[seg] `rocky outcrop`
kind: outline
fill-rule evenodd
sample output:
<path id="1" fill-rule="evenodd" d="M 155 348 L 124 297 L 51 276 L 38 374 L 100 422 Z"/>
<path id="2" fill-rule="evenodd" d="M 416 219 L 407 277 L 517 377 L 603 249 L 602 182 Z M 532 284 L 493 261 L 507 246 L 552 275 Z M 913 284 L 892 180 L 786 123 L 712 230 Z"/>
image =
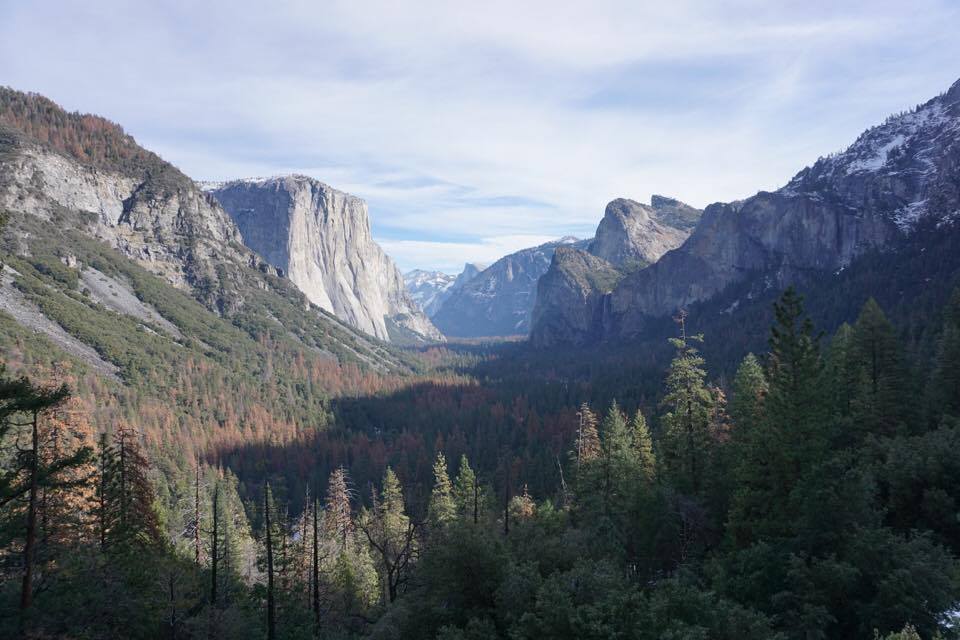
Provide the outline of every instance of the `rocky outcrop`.
<path id="1" fill-rule="evenodd" d="M 0 211 L 10 214 L 0 239 L 10 257 L 0 292 L 0 305 L 22 326 L 45 335 L 58 347 L 111 377 L 121 368 L 133 366 L 123 347 L 104 350 L 104 343 L 92 336 L 115 317 L 135 321 L 144 332 L 170 340 L 204 358 L 216 350 L 233 359 L 232 345 L 219 339 L 236 331 L 260 341 L 267 331 L 275 338 L 293 342 L 323 358 L 335 358 L 386 371 L 406 369 L 395 351 L 314 306 L 277 269 L 244 245 L 237 225 L 215 199 L 175 167 L 139 145 L 116 124 L 93 115 L 66 112 L 44 97 L 0 87 Z M 166 282 L 205 304 L 206 310 L 166 287 Z M 70 312 L 78 303 L 89 308 L 79 318 Z M 391 330 L 403 334 L 402 318 Z M 132 353 L 144 345 L 129 345 Z M 148 278 L 143 268 L 159 277 Z"/>
<path id="2" fill-rule="evenodd" d="M 677 200 L 654 195 L 649 206 L 627 199 L 615 199 L 608 204 L 593 241 L 588 248 L 590 253 L 626 271 L 634 271 L 657 261 L 664 253 L 681 245 L 698 221 L 702 212 Z"/>
<path id="3" fill-rule="evenodd" d="M 781 288 L 800 279 L 823 277 L 842 269 L 866 252 L 891 248 L 907 240 L 919 225 L 957 224 L 960 214 L 960 81 L 946 93 L 861 135 L 850 147 L 840 154 L 825 158 L 798 173 L 786 186 L 775 192 L 762 192 L 744 201 L 708 206 L 699 224 L 682 246 L 665 254 L 656 264 L 626 276 L 610 294 L 609 307 L 600 327 L 590 327 L 590 335 L 608 338 L 626 337 L 641 333 L 649 317 L 664 316 L 681 307 L 712 298 L 735 283 L 755 288 Z"/>
<path id="4" fill-rule="evenodd" d="M 295 175 L 264 179 L 240 180 L 211 186 L 210 192 L 229 214 L 239 228 L 245 244 L 283 272 L 312 302 L 353 326 L 381 339 L 405 342 L 444 339 L 435 327 L 408 295 L 401 276 L 393 262 L 372 239 L 366 202 L 306 176 Z"/>
<path id="5" fill-rule="evenodd" d="M 431 318 L 437 313 L 447 299 L 487 267 L 473 263 L 466 263 L 461 273 L 455 276 L 439 271 L 412 270 L 404 275 L 404 284 L 413 301 Z"/>
<path id="6" fill-rule="evenodd" d="M 602 327 L 607 296 L 623 276 L 622 272 L 606 261 L 581 250 L 571 247 L 559 247 L 555 252 L 549 269 L 538 281 L 536 301 L 532 316 L 532 325 L 538 329 L 533 335 L 534 346 L 545 346 L 558 343 L 581 344 L 593 341 L 598 337 L 592 334 L 597 328 Z"/>
<path id="7" fill-rule="evenodd" d="M 431 319 L 447 336 L 468 337 L 510 336 L 525 334 L 529 331 L 531 315 L 536 297 L 537 282 L 549 267 L 556 247 L 574 245 L 583 247 L 584 243 L 572 237 L 566 237 L 557 241 L 522 250 L 504 257 L 471 279 L 444 302 L 440 309 Z"/>
<path id="8" fill-rule="evenodd" d="M 540 280 L 532 322 L 531 341 L 539 347 L 556 343 L 581 344 L 597 340 L 602 336 L 606 319 L 609 314 L 609 296 L 614 286 L 626 274 L 640 270 L 655 262 L 668 251 L 680 246 L 700 219 L 702 211 L 672 198 L 654 195 L 649 206 L 627 199 L 615 199 L 608 204 L 593 240 L 588 244 L 587 251 L 564 251 L 555 255 L 549 269 Z"/>
<path id="9" fill-rule="evenodd" d="M 487 265 L 475 263 L 465 263 L 464 268 L 456 278 L 450 289 L 451 293 L 455 292 L 459 290 L 476 277 L 487 268 Z"/>
<path id="10" fill-rule="evenodd" d="M 243 301 L 236 286 L 237 266 L 256 262 L 255 257 L 242 249 L 240 234 L 236 226 L 218 204 L 188 179 L 158 181 L 150 175 L 138 175 L 94 168 L 29 141 L 20 140 L 0 159 L 0 208 L 52 221 L 63 210 L 84 212 L 89 234 L 107 243 L 179 288 L 192 290 L 208 306 L 221 312 L 234 311 Z"/>

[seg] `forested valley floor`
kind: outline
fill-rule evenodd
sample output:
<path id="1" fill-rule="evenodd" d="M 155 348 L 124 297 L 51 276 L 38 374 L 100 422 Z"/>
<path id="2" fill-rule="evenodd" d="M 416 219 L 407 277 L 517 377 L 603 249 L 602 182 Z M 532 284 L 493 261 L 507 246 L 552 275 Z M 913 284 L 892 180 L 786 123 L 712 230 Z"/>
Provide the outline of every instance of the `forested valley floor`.
<path id="1" fill-rule="evenodd" d="M 926 351 L 904 345 L 903 334 L 871 298 L 852 322 L 825 336 L 810 322 L 800 295 L 790 288 L 774 303 L 766 347 L 734 364 L 706 362 L 709 346 L 688 317 L 677 317 L 673 337 L 644 364 L 646 375 L 607 371 L 607 376 L 576 375 L 577 368 L 603 367 L 603 351 L 537 358 L 516 345 L 424 348 L 411 356 L 419 368 L 415 375 L 372 373 L 351 365 L 284 362 L 314 388 L 273 386 L 274 398 L 187 359 L 171 404 L 200 407 L 204 412 L 175 411 L 143 385 L 112 382 L 35 344 L 40 338 L 6 325 L 6 368 L 0 386 L 0 536 L 0 632 L 4 637 L 69 638 L 754 638 L 947 638 L 956 636 L 960 531 L 960 291 L 940 311 Z M 211 423 L 193 430 L 187 415 L 202 416 Z M 246 403 L 264 412 L 257 427 Z"/>

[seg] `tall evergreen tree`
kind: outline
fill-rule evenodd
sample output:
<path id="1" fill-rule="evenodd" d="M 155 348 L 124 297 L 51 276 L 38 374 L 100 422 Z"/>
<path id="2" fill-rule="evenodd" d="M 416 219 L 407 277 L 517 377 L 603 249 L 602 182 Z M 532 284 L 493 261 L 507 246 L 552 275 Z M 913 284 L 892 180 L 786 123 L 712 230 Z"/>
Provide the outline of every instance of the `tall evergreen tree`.
<path id="1" fill-rule="evenodd" d="M 13 446 L 14 455 L 11 460 L 4 460 L 0 476 L 0 507 L 16 505 L 22 513 L 23 528 L 22 565 L 20 597 L 21 620 L 32 605 L 33 597 L 38 539 L 38 517 L 41 507 L 41 497 L 45 491 L 65 488 L 86 482 L 86 478 L 77 479 L 70 476 L 71 470 L 86 464 L 91 454 L 90 448 L 82 447 L 74 451 L 53 451 L 51 441 L 42 424 L 45 415 L 69 398 L 69 390 L 65 385 L 49 388 L 34 384 L 25 378 L 15 379 L 0 377 L 0 441 L 27 442 L 25 447 Z"/>
<path id="2" fill-rule="evenodd" d="M 588 404 L 582 403 L 578 412 L 578 427 L 575 456 L 578 472 L 581 465 L 596 459 L 600 454 L 600 441 L 596 415 L 592 411 Z"/>
<path id="3" fill-rule="evenodd" d="M 829 403 L 829 411 L 837 421 L 839 433 L 846 435 L 851 443 L 855 438 L 852 424 L 853 402 L 859 390 L 860 382 L 860 374 L 855 365 L 855 360 L 852 355 L 853 347 L 853 328 L 847 323 L 842 323 L 831 339 L 824 366 L 824 399 Z"/>
<path id="4" fill-rule="evenodd" d="M 944 313 L 944 322 L 939 340 L 929 387 L 928 413 L 934 421 L 939 421 L 943 415 L 960 419 L 960 286 L 953 293 Z"/>
<path id="5" fill-rule="evenodd" d="M 764 535 L 783 535 L 790 528 L 789 495 L 801 476 L 812 467 L 826 458 L 834 432 L 822 383 L 822 364 L 819 348 L 819 335 L 814 333 L 812 322 L 804 314 L 801 295 L 789 287 L 774 305 L 775 323 L 771 331 L 766 377 L 768 387 L 762 403 L 763 419 L 755 426 L 738 433 L 739 425 L 735 428 L 735 440 L 745 456 L 735 467 L 736 487 L 730 510 L 728 531 L 738 544 L 747 545 Z M 744 377 L 758 378 L 751 365 L 744 372 Z"/>
<path id="6" fill-rule="evenodd" d="M 438 452 L 433 467 L 434 483 L 428 507 L 428 516 L 430 524 L 434 527 L 441 527 L 451 522 L 456 516 L 457 508 L 453 496 L 453 488 L 448 473 L 446 460 L 442 452 Z"/>
<path id="7" fill-rule="evenodd" d="M 111 441 L 100 454 L 103 464 L 100 474 L 104 501 L 103 519 L 100 526 L 107 547 L 122 551 L 130 551 L 135 548 L 158 547 L 162 541 L 159 518 L 155 506 L 155 495 L 153 485 L 149 478 L 150 464 L 141 447 L 136 431 L 122 423 L 116 430 Z"/>
<path id="8" fill-rule="evenodd" d="M 891 436 L 907 432 L 908 425 L 915 423 L 916 417 L 914 394 L 910 388 L 910 377 L 908 367 L 892 326 L 874 299 L 870 298 L 865 304 L 852 331 L 849 353 L 849 370 L 854 374 L 857 385 L 852 402 L 852 427 L 863 435 Z"/>
<path id="9" fill-rule="evenodd" d="M 457 511 L 461 519 L 473 521 L 476 525 L 485 508 L 485 491 L 480 485 L 477 477 L 470 465 L 466 455 L 462 455 L 458 472 L 453 488 L 453 496 Z"/>
<path id="10" fill-rule="evenodd" d="M 706 374 L 704 359 L 694 345 L 704 342 L 701 335 L 687 336 L 685 324 L 685 314 L 678 318 L 681 327 L 680 337 L 669 339 L 676 351 L 668 371 L 666 381 L 666 393 L 661 404 L 667 411 L 662 417 L 664 428 L 662 441 L 663 465 L 675 487 L 686 493 L 697 494 L 702 491 L 709 461 L 711 443 L 710 422 L 715 399 L 705 383 Z"/>
<path id="11" fill-rule="evenodd" d="M 651 481 L 655 478 L 657 462 L 652 439 L 647 422 L 642 412 L 638 409 L 631 424 L 632 445 L 636 461 L 639 466 L 639 470 L 646 480 Z"/>
<path id="12" fill-rule="evenodd" d="M 351 498 L 347 473 L 343 466 L 332 471 L 328 484 L 325 513 L 325 523 L 331 536 L 342 548 L 346 547 L 353 532 Z"/>
<path id="13" fill-rule="evenodd" d="M 374 494 L 372 508 L 363 510 L 357 526 L 364 534 L 373 550 L 381 577 L 381 581 L 384 591 L 384 601 L 390 603 L 395 601 L 407 580 L 418 553 L 418 542 L 416 538 L 417 527 L 406 513 L 401 486 L 394 472 L 389 466 L 384 475 L 382 492 L 378 496 Z"/>
<path id="14" fill-rule="evenodd" d="M 738 368 L 733 381 L 733 395 L 730 405 L 730 413 L 736 430 L 745 431 L 759 428 L 762 417 L 763 401 L 767 391 L 767 383 L 761 364 L 754 354 L 748 353 Z"/>
<path id="15" fill-rule="evenodd" d="M 266 562 L 267 584 L 267 639 L 272 640 L 276 639 L 276 588 L 274 558 L 274 522 L 272 516 L 274 505 L 269 484 L 265 482 L 264 489 L 263 507 L 264 515 L 264 539 Z"/>
<path id="16" fill-rule="evenodd" d="M 614 400 L 600 425 L 601 452 L 599 460 L 600 486 L 600 493 L 604 511 L 609 517 L 623 499 L 624 495 L 630 491 L 630 484 L 634 479 L 634 475 L 637 470 L 637 458 L 632 435 L 628 427 L 627 418 Z"/>

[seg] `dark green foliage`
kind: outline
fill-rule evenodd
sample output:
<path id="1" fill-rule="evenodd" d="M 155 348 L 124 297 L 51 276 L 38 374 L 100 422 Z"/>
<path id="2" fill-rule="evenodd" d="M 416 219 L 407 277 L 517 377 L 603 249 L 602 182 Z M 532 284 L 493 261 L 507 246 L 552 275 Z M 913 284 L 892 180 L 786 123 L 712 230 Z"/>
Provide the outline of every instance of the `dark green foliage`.
<path id="1" fill-rule="evenodd" d="M 941 414 L 960 418 L 960 287 L 954 291 L 945 311 L 942 332 L 939 338 L 929 389 L 929 414 L 935 421 Z"/>
<path id="2" fill-rule="evenodd" d="M 916 395 L 910 384 L 911 377 L 901 348 L 892 326 L 873 298 L 867 301 L 851 333 L 847 352 L 846 377 L 851 384 L 850 429 L 861 436 L 868 434 L 889 436 L 904 432 L 909 424 L 917 425 L 917 412 Z"/>
<path id="3" fill-rule="evenodd" d="M 711 416 L 714 409 L 714 399 L 706 385 L 705 361 L 694 344 L 703 342 L 703 337 L 699 335 L 687 337 L 685 327 L 681 324 L 681 338 L 672 338 L 671 343 L 677 352 L 669 367 L 666 379 L 666 393 L 660 405 L 667 410 L 662 419 L 663 427 L 662 446 L 663 454 L 661 461 L 673 485 L 685 493 L 696 495 L 704 489 L 712 452 L 710 426 Z"/>

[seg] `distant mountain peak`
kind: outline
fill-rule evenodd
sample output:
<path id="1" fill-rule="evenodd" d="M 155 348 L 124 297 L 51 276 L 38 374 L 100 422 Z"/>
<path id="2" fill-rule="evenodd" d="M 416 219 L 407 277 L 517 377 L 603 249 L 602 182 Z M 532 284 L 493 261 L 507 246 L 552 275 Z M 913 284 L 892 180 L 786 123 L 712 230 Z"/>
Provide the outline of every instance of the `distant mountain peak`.
<path id="1" fill-rule="evenodd" d="M 656 195 L 651 198 L 651 206 L 626 198 L 617 198 L 608 203 L 594 239 L 590 244 L 588 251 L 614 265 L 631 270 L 653 263 L 667 251 L 677 247 L 686 239 L 702 212 L 675 199 Z"/>
<path id="2" fill-rule="evenodd" d="M 606 298 L 586 300 L 595 306 L 566 312 L 566 316 L 591 319 L 581 334 L 603 338 L 636 336 L 649 326 L 650 318 L 665 317 L 679 308 L 708 301 L 735 286 L 753 293 L 833 276 L 865 255 L 910 247 L 920 228 L 955 233 L 960 211 L 960 81 L 946 92 L 907 112 L 896 114 L 864 132 L 843 151 L 818 160 L 814 165 L 801 170 L 786 186 L 774 192 L 760 192 L 742 201 L 711 204 L 678 250 L 667 252 L 656 263 L 625 276 Z M 622 242 L 606 241 L 646 226 L 658 213 L 653 207 L 666 201 L 653 199 L 649 208 L 621 199 L 610 204 L 590 252 L 616 264 L 622 257 Z M 533 342 L 544 345 L 556 339 L 576 339 L 545 324 L 533 327 Z M 576 289 L 558 287 L 552 300 L 577 300 L 576 295 L 559 296 Z"/>

